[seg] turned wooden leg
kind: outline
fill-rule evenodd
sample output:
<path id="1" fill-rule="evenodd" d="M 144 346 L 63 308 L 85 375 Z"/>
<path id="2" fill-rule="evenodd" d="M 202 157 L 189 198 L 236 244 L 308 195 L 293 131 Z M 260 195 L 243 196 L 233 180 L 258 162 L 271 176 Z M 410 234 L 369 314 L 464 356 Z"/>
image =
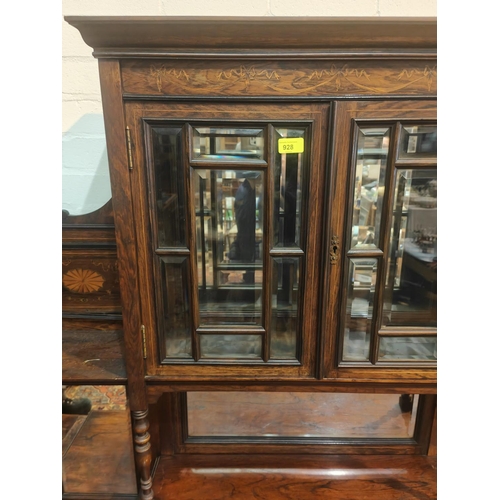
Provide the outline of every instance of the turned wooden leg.
<path id="1" fill-rule="evenodd" d="M 140 500 L 153 500 L 154 496 L 152 488 L 151 466 L 152 458 L 149 429 L 148 410 L 143 411 L 132 411 L 134 447 L 136 466 L 140 480 Z"/>

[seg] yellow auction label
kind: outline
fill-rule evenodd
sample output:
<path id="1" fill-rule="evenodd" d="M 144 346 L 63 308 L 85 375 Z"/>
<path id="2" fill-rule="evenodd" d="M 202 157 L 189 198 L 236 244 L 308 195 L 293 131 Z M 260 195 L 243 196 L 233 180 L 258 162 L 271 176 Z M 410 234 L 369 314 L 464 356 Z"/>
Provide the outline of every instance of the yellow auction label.
<path id="1" fill-rule="evenodd" d="M 304 138 L 282 138 L 278 140 L 278 152 L 282 154 L 287 153 L 304 153 Z"/>

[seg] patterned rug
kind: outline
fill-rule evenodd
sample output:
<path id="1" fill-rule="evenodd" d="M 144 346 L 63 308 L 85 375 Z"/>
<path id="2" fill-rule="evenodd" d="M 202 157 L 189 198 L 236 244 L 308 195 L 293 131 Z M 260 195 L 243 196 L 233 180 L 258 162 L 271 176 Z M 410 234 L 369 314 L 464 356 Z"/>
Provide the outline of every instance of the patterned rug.
<path id="1" fill-rule="evenodd" d="M 125 410 L 128 408 L 126 392 L 126 387 L 114 385 L 112 386 L 67 386 L 65 393 L 65 397 L 72 399 L 83 398 L 87 398 L 91 400 L 92 404 L 92 410 Z"/>

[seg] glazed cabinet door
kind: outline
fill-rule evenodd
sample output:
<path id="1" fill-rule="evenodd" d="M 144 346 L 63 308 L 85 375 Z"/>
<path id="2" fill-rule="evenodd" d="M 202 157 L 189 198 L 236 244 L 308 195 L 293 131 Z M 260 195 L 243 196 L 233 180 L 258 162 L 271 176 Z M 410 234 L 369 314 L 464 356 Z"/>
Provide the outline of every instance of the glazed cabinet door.
<path id="1" fill-rule="evenodd" d="M 435 379 L 437 352 L 436 308 L 437 274 L 437 136 L 435 103 L 427 101 L 401 101 L 397 102 L 343 102 L 336 105 L 334 171 L 330 211 L 329 244 L 329 268 L 325 306 L 325 331 L 329 333 L 325 339 L 326 378 L 421 381 Z"/>
<path id="2" fill-rule="evenodd" d="M 125 105 L 134 165 L 131 177 L 139 261 L 140 299 L 144 328 L 147 371 L 149 375 L 176 377 L 314 377 L 319 310 L 320 266 L 322 235 L 322 205 L 325 184 L 328 104 L 262 104 L 140 103 L 130 102 Z"/>

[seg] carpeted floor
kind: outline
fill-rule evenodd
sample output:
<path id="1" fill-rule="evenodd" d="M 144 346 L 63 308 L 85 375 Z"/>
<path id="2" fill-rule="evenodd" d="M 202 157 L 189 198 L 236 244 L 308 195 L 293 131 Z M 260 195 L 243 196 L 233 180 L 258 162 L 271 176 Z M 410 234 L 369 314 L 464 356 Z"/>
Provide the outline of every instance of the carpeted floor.
<path id="1" fill-rule="evenodd" d="M 114 386 L 68 386 L 65 392 L 65 396 L 70 399 L 87 398 L 91 400 L 92 404 L 92 410 L 126 410 L 128 406 L 127 403 L 126 390 L 125 386 Z"/>

